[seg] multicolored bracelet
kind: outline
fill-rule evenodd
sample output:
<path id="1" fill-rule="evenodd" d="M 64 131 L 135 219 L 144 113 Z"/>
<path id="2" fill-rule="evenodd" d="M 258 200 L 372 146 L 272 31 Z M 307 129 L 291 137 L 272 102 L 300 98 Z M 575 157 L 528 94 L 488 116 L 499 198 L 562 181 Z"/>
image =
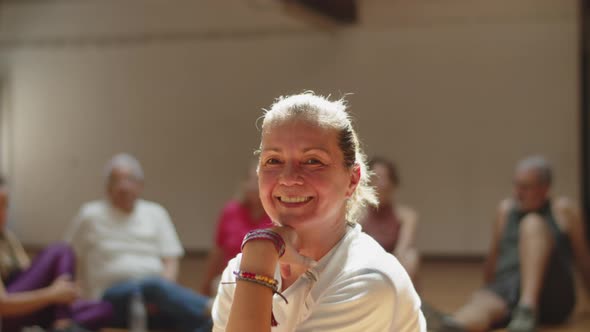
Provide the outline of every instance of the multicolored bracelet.
<path id="1" fill-rule="evenodd" d="M 251 282 L 270 288 L 274 294 L 278 294 L 288 305 L 287 299 L 278 291 L 278 280 L 271 277 L 254 273 L 243 271 L 234 271 L 233 273 L 238 281 L 244 281 Z M 278 326 L 278 322 L 276 320 L 271 310 L 271 326 Z"/>
<path id="2" fill-rule="evenodd" d="M 271 289 L 275 294 L 278 289 L 278 282 L 276 279 L 263 275 L 242 271 L 235 271 L 232 273 L 236 276 L 236 280 L 243 280 L 253 282 L 267 287 Z"/>
<path id="3" fill-rule="evenodd" d="M 267 229 L 259 229 L 248 232 L 244 238 L 241 247 L 242 251 L 246 243 L 252 240 L 259 240 L 259 239 L 271 241 L 274 245 L 279 255 L 279 258 L 283 256 L 285 252 L 285 243 L 282 237 L 277 233 L 271 230 Z"/>

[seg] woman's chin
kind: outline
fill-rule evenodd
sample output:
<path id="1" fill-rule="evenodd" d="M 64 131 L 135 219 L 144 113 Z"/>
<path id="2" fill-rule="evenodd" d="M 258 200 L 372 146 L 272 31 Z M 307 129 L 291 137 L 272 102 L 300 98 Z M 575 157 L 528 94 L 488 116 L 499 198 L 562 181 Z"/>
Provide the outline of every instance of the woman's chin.
<path id="1" fill-rule="evenodd" d="M 305 228 L 305 226 L 310 224 L 311 222 L 309 217 L 303 216 L 288 215 L 284 215 L 279 217 L 279 223 L 284 226 L 288 226 L 293 228 L 297 230 L 300 229 Z"/>

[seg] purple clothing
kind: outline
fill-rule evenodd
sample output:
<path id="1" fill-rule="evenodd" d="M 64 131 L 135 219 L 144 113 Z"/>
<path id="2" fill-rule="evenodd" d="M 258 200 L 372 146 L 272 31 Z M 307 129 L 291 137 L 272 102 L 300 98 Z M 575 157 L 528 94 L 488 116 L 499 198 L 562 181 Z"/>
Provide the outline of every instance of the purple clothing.
<path id="1" fill-rule="evenodd" d="M 2 332 L 19 332 L 24 326 L 38 325 L 44 328 L 49 328 L 58 319 L 71 319 L 82 326 L 92 329 L 97 329 L 109 323 L 112 312 L 111 306 L 107 302 L 79 300 L 70 305 L 51 305 L 39 310 L 22 316 L 2 318 Z M 75 256 L 71 248 L 64 244 L 56 244 L 48 247 L 36 256 L 28 269 L 16 273 L 5 282 L 6 293 L 15 293 L 36 290 L 50 286 L 59 276 L 69 275 L 74 279 L 75 263 Z"/>

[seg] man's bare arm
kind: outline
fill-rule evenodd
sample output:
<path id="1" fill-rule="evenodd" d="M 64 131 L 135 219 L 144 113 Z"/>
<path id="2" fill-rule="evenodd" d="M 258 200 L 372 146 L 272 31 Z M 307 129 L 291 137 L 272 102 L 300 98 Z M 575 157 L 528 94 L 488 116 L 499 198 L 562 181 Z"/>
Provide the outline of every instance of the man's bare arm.
<path id="1" fill-rule="evenodd" d="M 499 246 L 506 222 L 507 215 L 512 205 L 512 200 L 506 199 L 499 204 L 492 229 L 492 237 L 489 250 L 484 265 L 484 282 L 487 284 L 493 281 L 496 267 L 496 264 L 499 252 Z"/>
<path id="2" fill-rule="evenodd" d="M 163 257 L 162 260 L 164 268 L 162 273 L 162 277 L 172 282 L 176 282 L 177 281 L 179 266 L 179 259 L 176 257 Z"/>

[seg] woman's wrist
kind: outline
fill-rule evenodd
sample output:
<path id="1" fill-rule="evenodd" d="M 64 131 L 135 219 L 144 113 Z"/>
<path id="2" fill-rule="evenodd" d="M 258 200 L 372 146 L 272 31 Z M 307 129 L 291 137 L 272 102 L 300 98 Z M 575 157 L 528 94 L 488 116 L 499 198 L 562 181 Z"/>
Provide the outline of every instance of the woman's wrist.
<path id="1" fill-rule="evenodd" d="M 275 247 L 278 253 L 279 258 L 283 256 L 286 250 L 286 246 L 284 240 L 280 234 L 272 230 L 268 229 L 257 229 L 259 230 L 254 230 L 247 233 L 242 242 L 242 249 L 246 243 L 253 240 L 264 240 L 271 241 Z"/>
<path id="2" fill-rule="evenodd" d="M 51 285 L 48 286 L 39 290 L 39 294 L 40 293 L 38 298 L 43 300 L 44 302 L 48 304 L 52 304 L 57 303 L 57 295 Z"/>
<path id="3" fill-rule="evenodd" d="M 275 248 L 274 244 L 272 242 L 263 240 L 253 240 L 247 242 L 242 249 L 242 256 L 240 266 L 240 270 L 272 277 L 273 276 L 279 259 L 279 255 Z"/>

